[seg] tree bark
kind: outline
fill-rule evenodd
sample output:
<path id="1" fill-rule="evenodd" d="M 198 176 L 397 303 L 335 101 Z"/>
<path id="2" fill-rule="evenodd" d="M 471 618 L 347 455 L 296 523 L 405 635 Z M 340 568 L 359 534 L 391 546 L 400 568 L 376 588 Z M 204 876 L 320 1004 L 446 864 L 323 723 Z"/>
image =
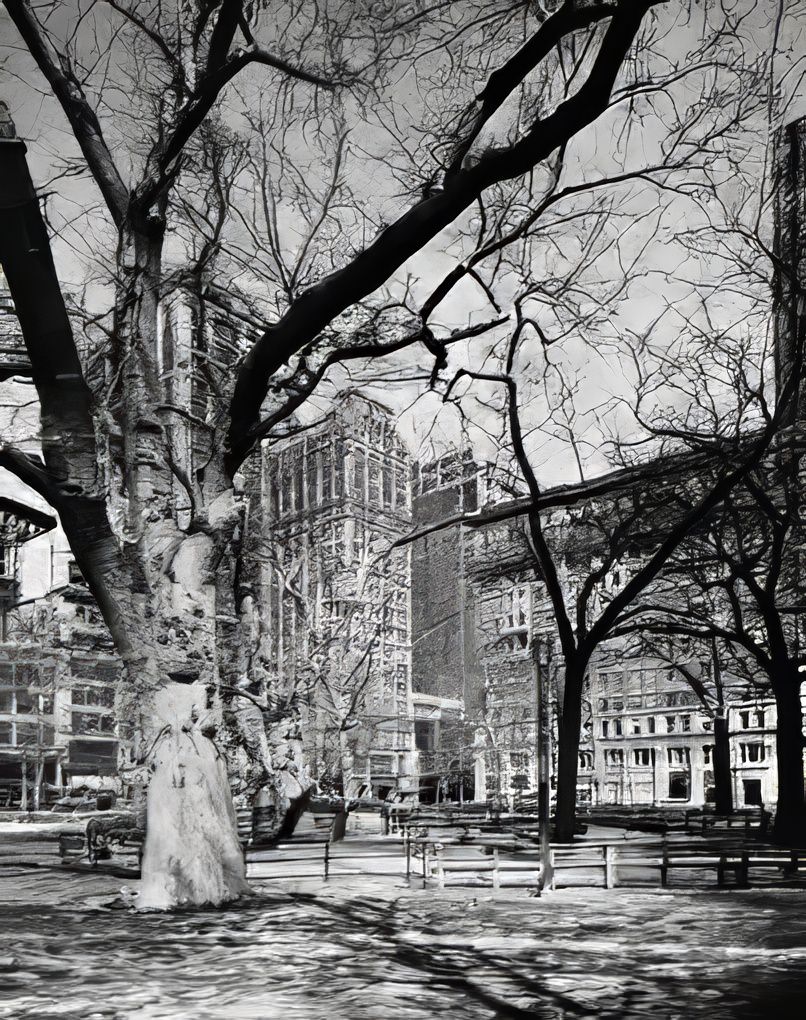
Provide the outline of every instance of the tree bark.
<path id="1" fill-rule="evenodd" d="M 562 724 L 558 727 L 558 757 L 555 837 L 558 842 L 572 842 L 575 833 L 580 734 L 582 714 L 582 693 L 584 682 L 584 670 L 573 664 L 566 664 L 563 694 Z"/>
<path id="2" fill-rule="evenodd" d="M 342 789 L 344 798 L 349 799 L 357 796 L 358 786 L 355 775 L 355 759 L 354 750 L 348 732 L 343 729 L 339 729 L 339 748 L 342 777 Z"/>
<path id="3" fill-rule="evenodd" d="M 717 714 L 714 719 L 714 770 L 715 792 L 715 811 L 719 814 L 730 814 L 733 810 L 733 797 L 730 758 L 730 748 L 728 722 L 724 714 Z"/>
<path id="4" fill-rule="evenodd" d="M 803 725 L 800 692 L 801 676 L 794 670 L 775 682 L 774 689 L 777 712 L 776 742 L 778 794 L 773 832 L 774 842 L 792 846 L 806 846 L 806 806 L 804 802 Z"/>

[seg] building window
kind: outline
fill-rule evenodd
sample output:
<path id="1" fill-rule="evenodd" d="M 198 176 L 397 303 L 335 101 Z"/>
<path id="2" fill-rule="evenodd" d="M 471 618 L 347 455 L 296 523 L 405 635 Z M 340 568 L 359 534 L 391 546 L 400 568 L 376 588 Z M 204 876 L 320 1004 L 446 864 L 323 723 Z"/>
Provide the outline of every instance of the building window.
<path id="1" fill-rule="evenodd" d="M 170 318 L 170 313 L 166 313 L 164 321 L 161 339 L 160 366 L 166 401 L 173 404 L 174 396 L 174 382 L 173 375 L 175 364 L 175 342 L 172 324 Z"/>
<path id="2" fill-rule="evenodd" d="M 682 747 L 684 748 L 669 748 L 667 752 L 668 758 L 668 763 L 671 765 L 681 765 L 688 764 L 690 760 L 689 748 Z"/>
<path id="3" fill-rule="evenodd" d="M 651 717 L 647 717 L 647 727 L 648 733 L 653 734 L 656 732 L 656 721 L 654 716 L 649 716 Z"/>
<path id="4" fill-rule="evenodd" d="M 382 483 L 383 505 L 391 508 L 393 501 L 393 471 L 391 463 L 382 465 Z"/>
<path id="5" fill-rule="evenodd" d="M 651 750 L 647 748 L 639 748 L 633 750 L 633 761 L 636 766 L 646 767 L 652 765 L 651 756 Z"/>
<path id="6" fill-rule="evenodd" d="M 362 449 L 356 448 L 354 451 L 354 470 L 353 485 L 355 497 L 360 501 L 364 501 L 365 497 L 366 475 L 366 468 L 365 455 Z"/>
<path id="7" fill-rule="evenodd" d="M 332 469 L 331 452 L 329 447 L 325 447 L 321 452 L 322 481 L 321 488 L 321 497 L 323 501 L 330 501 L 332 497 Z"/>
<path id="8" fill-rule="evenodd" d="M 601 727 L 602 737 L 608 737 L 609 731 L 609 720 L 602 720 Z"/>
<path id="9" fill-rule="evenodd" d="M 72 712 L 72 729 L 74 733 L 92 734 L 95 733 L 114 733 L 114 721 L 112 715 L 107 715 L 92 713 L 80 713 Z"/>
<path id="10" fill-rule="evenodd" d="M 713 764 L 714 745 L 705 745 L 703 748 L 703 760 L 705 765 L 709 765 Z"/>
<path id="11" fill-rule="evenodd" d="M 633 735 L 638 734 L 642 732 L 640 719 L 630 719 L 631 731 Z"/>
<path id="12" fill-rule="evenodd" d="M 605 764 L 611 766 L 622 766 L 624 761 L 623 753 L 623 749 L 609 749 L 605 751 Z"/>
<path id="13" fill-rule="evenodd" d="M 370 456 L 368 463 L 368 501 L 370 505 L 376 506 L 381 505 L 381 467 L 380 463 L 376 457 Z"/>
<path id="14" fill-rule="evenodd" d="M 319 502 L 318 491 L 318 454 L 316 452 L 309 454 L 305 466 L 307 478 L 307 501 L 309 509 L 317 506 Z"/>
<path id="15" fill-rule="evenodd" d="M 579 769 L 583 771 L 587 771 L 593 769 L 593 753 L 590 751 L 581 751 L 578 753 Z"/>
<path id="16" fill-rule="evenodd" d="M 751 725 L 750 718 L 751 720 L 751 714 L 749 710 L 744 710 L 739 712 L 740 727 L 743 729 L 749 729 Z"/>
<path id="17" fill-rule="evenodd" d="M 503 639 L 502 644 L 511 651 L 525 650 L 529 643 L 529 622 L 530 612 L 529 589 L 525 586 L 515 588 L 503 594 L 501 604 L 501 615 L 499 619 L 499 629 Z"/>
<path id="18" fill-rule="evenodd" d="M 688 801 L 690 796 L 689 787 L 689 776 L 685 773 L 672 773 L 669 777 L 669 798 L 672 799 Z"/>
<path id="19" fill-rule="evenodd" d="M 684 715 L 680 717 L 681 728 L 682 732 L 691 732 L 691 716 L 687 715 Z"/>
<path id="20" fill-rule="evenodd" d="M 110 708 L 114 706 L 114 689 L 107 687 L 78 686 L 73 688 L 71 696 L 71 701 L 74 706 L 91 706 L 108 707 Z"/>
<path id="21" fill-rule="evenodd" d="M 525 752 L 510 752 L 510 767 L 513 772 L 523 773 L 527 771 L 529 766 L 529 754 Z"/>
<path id="22" fill-rule="evenodd" d="M 765 711 L 762 709 L 760 709 L 755 711 L 755 725 L 760 728 L 764 728 L 765 724 Z"/>
<path id="23" fill-rule="evenodd" d="M 334 451 L 333 464 L 333 496 L 338 499 L 342 498 L 344 494 L 344 481 L 345 453 L 344 444 L 338 440 Z"/>
<path id="24" fill-rule="evenodd" d="M 707 804 L 714 803 L 716 798 L 716 792 L 714 774 L 712 771 L 705 771 L 703 775 L 704 793 L 704 798 Z"/>
<path id="25" fill-rule="evenodd" d="M 621 736 L 623 732 L 622 722 L 621 718 L 613 720 L 614 726 L 614 736 Z"/>
<path id="26" fill-rule="evenodd" d="M 665 716 L 666 728 L 666 732 L 671 733 L 675 732 L 676 726 L 676 716 Z"/>
<path id="27" fill-rule="evenodd" d="M 427 751 L 431 751 L 435 750 L 436 744 L 436 725 L 435 721 L 429 720 L 415 720 L 414 728 L 415 730 L 415 746 L 418 750 Z"/>
<path id="28" fill-rule="evenodd" d="M 740 756 L 742 764 L 753 763 L 759 763 L 765 761 L 766 752 L 763 743 L 742 743 L 740 746 Z"/>

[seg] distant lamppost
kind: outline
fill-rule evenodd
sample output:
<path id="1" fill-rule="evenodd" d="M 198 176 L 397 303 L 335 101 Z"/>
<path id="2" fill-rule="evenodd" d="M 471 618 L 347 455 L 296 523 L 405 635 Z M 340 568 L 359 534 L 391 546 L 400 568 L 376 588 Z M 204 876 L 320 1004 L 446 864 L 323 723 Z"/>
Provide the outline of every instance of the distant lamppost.
<path id="1" fill-rule="evenodd" d="M 532 641 L 532 653 L 535 683 L 535 753 L 537 766 L 538 818 L 539 846 L 542 869 L 540 884 L 540 892 L 550 884 L 551 876 L 550 827 L 550 727 L 548 679 L 548 669 L 550 661 L 550 647 L 547 641 L 536 635 Z"/>

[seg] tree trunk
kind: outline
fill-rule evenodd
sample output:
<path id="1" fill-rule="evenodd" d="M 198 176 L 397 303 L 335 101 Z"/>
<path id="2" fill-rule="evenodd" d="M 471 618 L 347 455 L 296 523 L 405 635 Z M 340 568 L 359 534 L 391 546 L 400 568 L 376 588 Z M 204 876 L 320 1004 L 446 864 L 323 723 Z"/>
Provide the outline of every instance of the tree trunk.
<path id="1" fill-rule="evenodd" d="M 355 776 L 355 759 L 354 750 L 349 735 L 344 729 L 339 729 L 339 741 L 340 763 L 342 775 L 342 789 L 345 800 L 355 798 L 358 792 L 358 783 Z"/>
<path id="2" fill-rule="evenodd" d="M 787 676 L 778 680 L 774 687 L 777 712 L 777 724 L 776 739 L 778 795 L 773 833 L 775 841 L 781 845 L 806 846 L 806 806 L 804 802 L 804 786 L 802 712 L 800 698 L 801 675 L 794 671 Z"/>
<path id="3" fill-rule="evenodd" d="M 733 798 L 728 723 L 724 714 L 716 714 L 714 721 L 714 771 L 715 793 L 715 809 L 717 814 L 730 814 L 733 810 Z"/>
<path id="4" fill-rule="evenodd" d="M 241 895 L 246 888 L 244 863 L 239 844 L 226 761 L 237 759 L 247 796 L 272 777 L 287 777 L 296 797 L 304 786 L 294 737 L 273 755 L 268 748 L 263 717 L 244 719 L 231 689 L 250 679 L 250 664 L 243 661 L 244 629 L 235 555 L 243 532 L 243 516 L 226 473 L 219 466 L 224 451 L 215 447 L 205 462 L 204 479 L 189 474 L 187 425 L 171 425 L 160 410 L 165 403 L 157 360 L 158 307 L 163 284 L 159 206 L 139 230 L 122 225 L 116 270 L 118 283 L 107 378 L 96 381 L 100 395 L 90 393 L 65 307 L 22 142 L 4 139 L 0 161 L 0 253 L 31 363 L 41 409 L 43 462 L 8 452 L 8 465 L 56 508 L 74 555 L 110 631 L 125 668 L 115 703 L 121 738 L 132 741 L 132 761 L 122 763 L 125 781 L 146 804 L 147 826 L 140 905 L 147 908 L 217 905 Z M 189 490 L 181 502 L 191 504 L 191 525 L 181 528 L 176 496 L 180 472 Z"/>
<path id="5" fill-rule="evenodd" d="M 582 693 L 584 681 L 584 671 L 575 666 L 565 666 L 562 719 L 558 729 L 558 754 L 556 820 L 556 841 L 569 843 L 574 837 L 576 821 L 577 786 L 582 706 Z"/>
<path id="6" fill-rule="evenodd" d="M 204 685 L 170 683 L 160 688 L 154 700 L 155 720 L 162 724 L 150 762 L 151 776 L 148 789 L 147 834 L 142 864 L 142 880 L 137 904 L 140 909 L 169 909 L 181 906 L 220 905 L 248 892 L 243 854 L 237 836 L 237 825 L 225 760 L 212 738 L 216 715 L 204 709 L 208 694 Z"/>

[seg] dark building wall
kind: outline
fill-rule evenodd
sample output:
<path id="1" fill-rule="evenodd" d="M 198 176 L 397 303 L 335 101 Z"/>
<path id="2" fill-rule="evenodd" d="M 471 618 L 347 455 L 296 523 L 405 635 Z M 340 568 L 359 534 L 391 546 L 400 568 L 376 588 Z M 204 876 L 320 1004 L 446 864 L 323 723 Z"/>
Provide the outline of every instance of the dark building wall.
<path id="1" fill-rule="evenodd" d="M 464 530 L 456 526 L 435 532 L 413 543 L 411 556 L 412 674 L 412 692 L 449 699 L 471 701 L 478 696 L 480 672 L 475 651 L 473 603 L 464 568 Z M 466 458 L 449 457 L 424 467 L 415 466 L 412 488 L 413 528 L 418 529 L 477 509 L 480 501 L 479 488 L 482 482 L 478 466 Z"/>
<path id="2" fill-rule="evenodd" d="M 415 543 L 412 552 L 412 593 L 411 597 L 413 646 L 412 651 L 412 692 L 459 700 L 464 695 L 463 662 L 463 587 L 459 528 L 452 529 L 435 533 Z"/>

